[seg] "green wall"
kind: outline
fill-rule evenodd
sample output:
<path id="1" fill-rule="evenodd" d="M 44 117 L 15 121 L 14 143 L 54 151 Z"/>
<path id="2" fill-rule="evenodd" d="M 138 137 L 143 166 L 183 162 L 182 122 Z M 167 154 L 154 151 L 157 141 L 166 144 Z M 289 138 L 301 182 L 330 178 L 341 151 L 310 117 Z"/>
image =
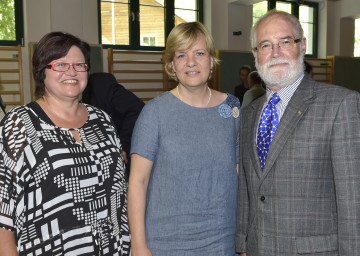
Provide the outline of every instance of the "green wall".
<path id="1" fill-rule="evenodd" d="M 219 89 L 220 91 L 229 93 L 234 94 L 234 87 L 240 83 L 239 72 L 240 67 L 244 65 L 249 65 L 254 71 L 255 65 L 254 58 L 252 52 L 225 51 L 219 50 L 221 51 L 217 51 L 217 55 L 220 59 L 219 78 L 218 77 Z"/>
<path id="2" fill-rule="evenodd" d="M 358 91 L 359 93 L 360 91 L 360 58 L 335 56 L 334 59 L 334 83 L 341 86 Z"/>

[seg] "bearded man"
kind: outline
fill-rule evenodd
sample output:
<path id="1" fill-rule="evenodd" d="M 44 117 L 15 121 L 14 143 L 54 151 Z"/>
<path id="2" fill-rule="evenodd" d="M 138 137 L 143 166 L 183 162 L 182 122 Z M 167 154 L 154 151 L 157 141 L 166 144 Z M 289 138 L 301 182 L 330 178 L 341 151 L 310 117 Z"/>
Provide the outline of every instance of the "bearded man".
<path id="1" fill-rule="evenodd" d="M 304 57 L 306 50 L 306 42 L 300 22 L 296 17 L 285 12 L 272 10 L 259 19 L 253 28 L 251 38 L 256 67 L 267 88 L 266 95 L 256 100 L 241 110 L 240 144 L 240 161 L 236 245 L 237 252 L 247 256 L 293 256 L 298 255 L 315 256 L 342 256 L 359 255 L 360 249 L 360 94 L 338 86 L 316 82 L 304 72 Z"/>

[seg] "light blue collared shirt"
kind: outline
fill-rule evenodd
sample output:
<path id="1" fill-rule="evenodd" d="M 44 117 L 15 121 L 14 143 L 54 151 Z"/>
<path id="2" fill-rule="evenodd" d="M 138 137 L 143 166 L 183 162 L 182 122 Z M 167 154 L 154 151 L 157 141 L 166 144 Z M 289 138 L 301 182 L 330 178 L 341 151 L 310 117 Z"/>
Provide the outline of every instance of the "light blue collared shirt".
<path id="1" fill-rule="evenodd" d="M 291 98 L 298 87 L 300 83 L 304 76 L 304 74 L 303 74 L 291 85 L 280 89 L 280 90 L 276 92 L 279 96 L 280 97 L 280 101 L 276 104 L 276 108 L 278 113 L 279 121 L 280 122 L 282 116 Z M 269 100 L 271 97 L 275 92 L 268 89 L 266 91 L 266 101 L 263 107 L 264 109 L 266 105 L 267 105 Z"/>

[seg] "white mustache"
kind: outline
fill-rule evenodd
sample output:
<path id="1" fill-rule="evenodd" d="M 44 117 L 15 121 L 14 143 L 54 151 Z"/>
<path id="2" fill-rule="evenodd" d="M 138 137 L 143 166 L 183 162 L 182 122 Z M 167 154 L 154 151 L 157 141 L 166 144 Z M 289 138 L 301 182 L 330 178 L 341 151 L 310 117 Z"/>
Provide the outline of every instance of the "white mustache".
<path id="1" fill-rule="evenodd" d="M 265 66 L 267 68 L 273 65 L 282 64 L 290 64 L 290 60 L 289 60 L 285 58 L 279 58 L 277 59 L 273 59 L 266 63 Z"/>

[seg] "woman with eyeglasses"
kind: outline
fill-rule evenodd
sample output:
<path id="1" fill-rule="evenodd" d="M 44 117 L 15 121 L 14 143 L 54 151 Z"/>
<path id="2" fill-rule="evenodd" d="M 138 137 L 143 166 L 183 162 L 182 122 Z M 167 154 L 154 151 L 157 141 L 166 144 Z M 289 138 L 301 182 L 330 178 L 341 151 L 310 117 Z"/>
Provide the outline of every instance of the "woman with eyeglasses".
<path id="1" fill-rule="evenodd" d="M 129 255 L 130 239 L 128 225 L 126 200 L 127 186 L 124 175 L 124 162 L 121 156 L 121 145 L 110 117 L 102 111 L 89 105 L 80 103 L 79 99 L 86 86 L 90 61 L 90 48 L 87 43 L 72 35 L 60 32 L 51 32 L 43 37 L 36 46 L 32 61 L 34 78 L 37 84 L 36 93 L 37 100 L 26 105 L 12 109 L 1 121 L 0 128 L 0 255 Z"/>

